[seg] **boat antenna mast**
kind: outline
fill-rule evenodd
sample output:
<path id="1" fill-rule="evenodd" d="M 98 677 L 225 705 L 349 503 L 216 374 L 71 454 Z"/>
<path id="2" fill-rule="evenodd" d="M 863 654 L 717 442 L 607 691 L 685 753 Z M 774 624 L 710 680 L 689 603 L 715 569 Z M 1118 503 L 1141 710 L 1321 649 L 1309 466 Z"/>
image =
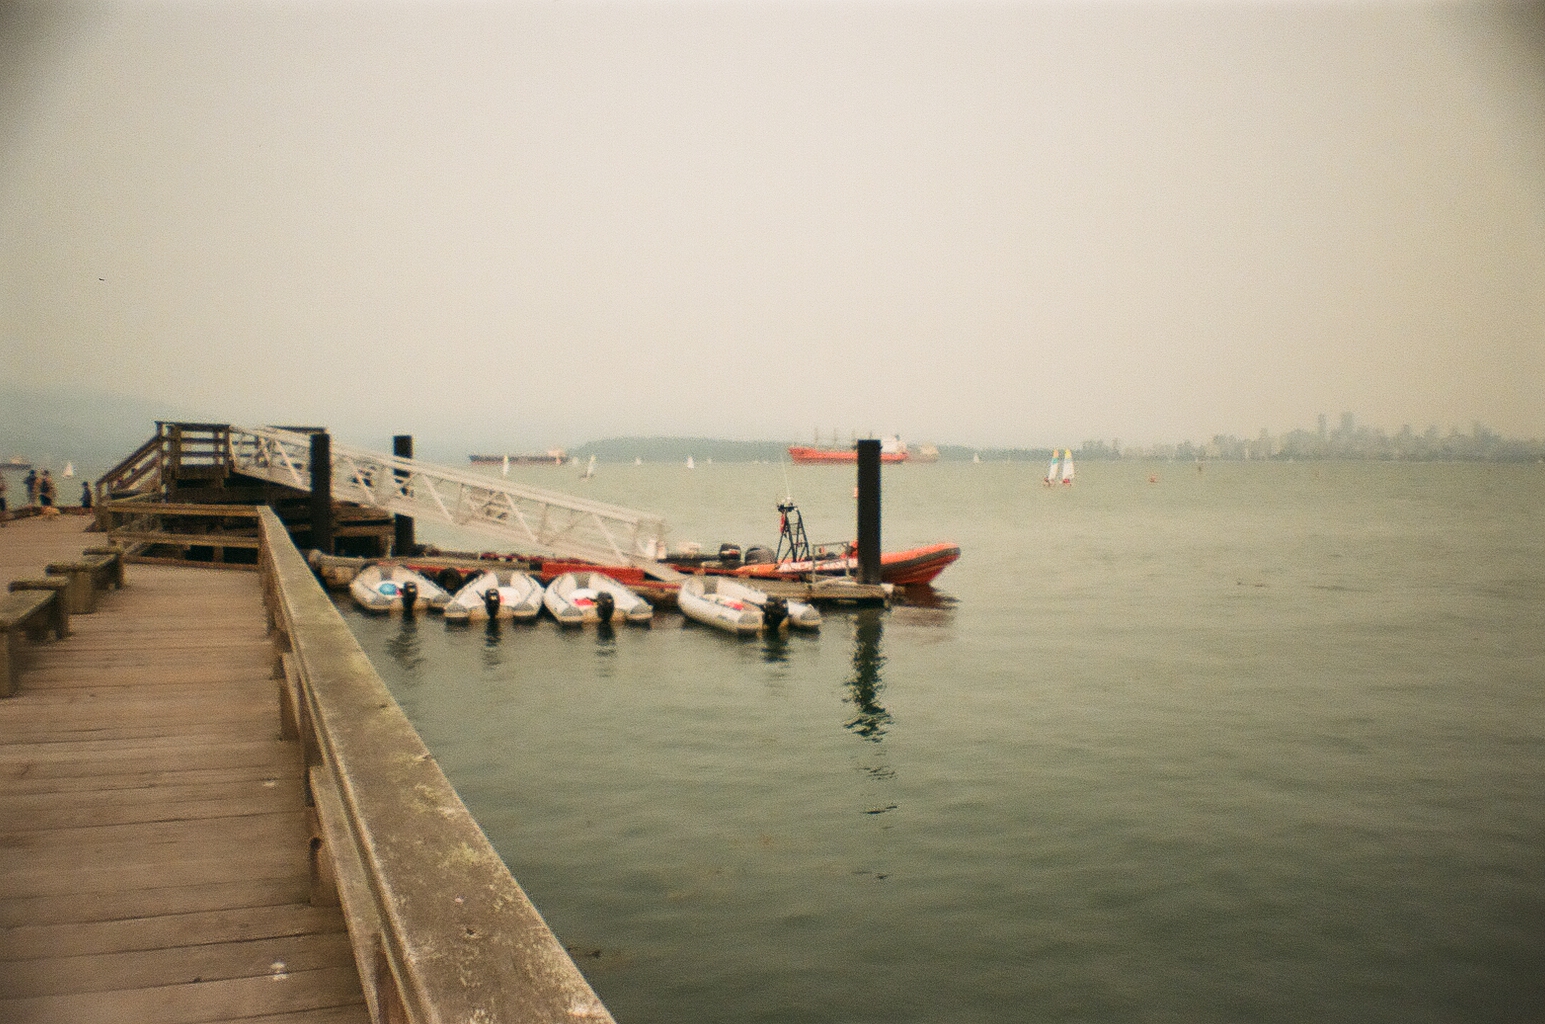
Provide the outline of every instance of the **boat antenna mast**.
<path id="1" fill-rule="evenodd" d="M 786 561 L 813 561 L 811 557 L 811 549 L 799 509 L 791 498 L 786 498 L 776 506 L 780 512 L 780 536 L 774 560 L 778 564 Z"/>

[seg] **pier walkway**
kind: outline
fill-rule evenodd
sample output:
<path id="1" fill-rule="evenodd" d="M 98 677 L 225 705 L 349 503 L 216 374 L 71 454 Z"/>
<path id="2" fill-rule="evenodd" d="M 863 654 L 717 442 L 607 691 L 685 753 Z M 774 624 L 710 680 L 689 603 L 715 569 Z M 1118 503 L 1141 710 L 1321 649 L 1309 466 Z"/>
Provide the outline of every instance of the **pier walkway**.
<path id="1" fill-rule="evenodd" d="M 366 1021 L 367 1010 L 343 916 L 337 906 L 313 906 L 302 744 L 283 738 L 260 580 L 256 573 L 133 565 L 125 589 L 103 593 L 96 613 L 71 616 L 69 638 L 29 647 L 18 695 L 0 702 L 0 1015 L 3 1022 L 256 1022 L 321 1024 Z M 48 562 L 76 557 L 100 538 L 85 532 L 85 517 L 14 520 L 0 530 L 0 581 L 41 575 Z"/>

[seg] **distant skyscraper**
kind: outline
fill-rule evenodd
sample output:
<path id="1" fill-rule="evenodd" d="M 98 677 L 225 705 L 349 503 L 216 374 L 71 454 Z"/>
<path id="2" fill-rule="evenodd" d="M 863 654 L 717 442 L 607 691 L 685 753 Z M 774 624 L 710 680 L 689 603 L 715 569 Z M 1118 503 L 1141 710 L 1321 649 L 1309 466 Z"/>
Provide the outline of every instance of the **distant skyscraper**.
<path id="1" fill-rule="evenodd" d="M 1340 421 L 1341 425 L 1340 430 L 1343 435 L 1350 436 L 1355 432 L 1355 420 L 1353 412 L 1342 412 Z"/>
<path id="2" fill-rule="evenodd" d="M 1321 439 L 1325 438 L 1327 434 L 1327 418 L 1326 414 L 1322 413 L 1318 417 L 1318 434 Z"/>

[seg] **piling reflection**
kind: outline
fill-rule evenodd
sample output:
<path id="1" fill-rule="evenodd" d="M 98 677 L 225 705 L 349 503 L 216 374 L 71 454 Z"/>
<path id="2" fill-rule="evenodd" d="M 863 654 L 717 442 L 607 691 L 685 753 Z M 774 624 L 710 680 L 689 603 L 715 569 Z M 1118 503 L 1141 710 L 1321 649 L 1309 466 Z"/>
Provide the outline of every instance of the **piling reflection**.
<path id="1" fill-rule="evenodd" d="M 855 644 L 852 660 L 853 672 L 849 680 L 849 695 L 844 699 L 856 707 L 856 715 L 846 723 L 845 727 L 863 739 L 879 743 L 892 720 L 891 715 L 878 700 L 883 687 L 882 670 L 886 660 L 881 649 L 884 626 L 884 609 L 866 607 L 855 614 Z"/>

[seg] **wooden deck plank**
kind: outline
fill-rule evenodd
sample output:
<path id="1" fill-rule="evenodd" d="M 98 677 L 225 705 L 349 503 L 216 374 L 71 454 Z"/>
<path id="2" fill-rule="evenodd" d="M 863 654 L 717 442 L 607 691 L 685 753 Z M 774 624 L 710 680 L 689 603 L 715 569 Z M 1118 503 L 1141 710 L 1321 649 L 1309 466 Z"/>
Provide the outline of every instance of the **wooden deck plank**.
<path id="1" fill-rule="evenodd" d="M 299 780 L 272 780 L 268 784 L 255 780 L 98 791 L 77 791 L 69 801 L 60 801 L 55 793 L 17 793 L 0 790 L 0 818 L 10 819 L 18 831 L 73 828 L 143 822 L 220 818 L 239 813 L 266 813 L 296 806 L 305 798 Z"/>
<path id="2" fill-rule="evenodd" d="M 0 999 L 0 1019 L 20 1024 L 56 1024 L 61 1021 L 112 1021 L 116 1024 L 200 1024 L 213 1021 L 236 1020 L 267 1012 L 364 1004 L 359 980 L 352 968 L 330 968 L 277 973 L 267 977 L 239 979 L 16 999 Z"/>
<path id="3" fill-rule="evenodd" d="M 155 915 L 174 915 L 306 904 L 309 880 L 298 878 L 288 869 L 273 879 L 249 875 L 238 881 L 200 884 L 180 884 L 164 888 L 100 891 L 78 889 L 61 895 L 28 897 L 0 896 L 0 929 L 44 922 L 54 925 L 139 919 Z"/>
<path id="4" fill-rule="evenodd" d="M 356 1024 L 366 1018 L 359 983 L 339 909 L 309 906 L 309 837 L 299 745 L 279 738 L 277 688 L 257 577 L 180 568 L 131 566 L 125 589 L 103 593 L 95 614 L 71 617 L 71 637 L 28 647 L 20 693 L 0 704 L 0 1021 L 270 1021 L 277 1024 Z M 0 532 L 0 577 L 36 577 L 48 562 L 73 558 L 95 539 L 80 532 L 86 520 L 18 521 Z"/>
<path id="5" fill-rule="evenodd" d="M 112 920 L 19 925 L 0 933 L 0 961 L 22 961 L 48 956 L 65 956 L 198 946 L 204 944 L 336 932 L 344 927 L 339 908 L 290 904 L 128 918 Z"/>
<path id="6" fill-rule="evenodd" d="M 294 1013 L 243 1018 L 239 1024 L 368 1024 L 368 1014 L 363 1004 L 298 1011 Z"/>
<path id="7" fill-rule="evenodd" d="M 191 853 L 184 848 L 163 850 L 160 857 L 122 855 L 109 863 L 100 863 L 83 873 L 79 860 L 72 862 L 69 871 L 48 863 L 34 864 L 11 872 L 7 878 L 7 890 L 17 896 L 59 895 L 80 889 L 83 884 L 106 890 L 129 888 L 162 888 L 179 883 L 200 884 L 233 880 L 233 862 L 228 855 Z M 282 876 L 292 861 L 285 850 L 264 849 L 245 851 L 235 863 L 242 873 L 267 876 Z M 183 859 L 172 862 L 165 859 L 173 854 Z M 89 882 L 83 879 L 83 874 L 89 875 Z"/>
<path id="8" fill-rule="evenodd" d="M 187 785 L 221 781 L 258 781 L 277 780 L 287 773 L 270 771 L 260 765 L 210 768 L 153 770 L 126 773 L 111 777 L 85 775 L 77 776 L 34 774 L 24 769 L 8 774 L 0 772 L 0 784 L 9 791 L 20 793 L 53 792 L 105 792 L 117 789 L 133 789 L 163 785 Z"/>
<path id="9" fill-rule="evenodd" d="M 257 844 L 282 845 L 284 840 L 304 829 L 305 811 L 301 806 L 261 812 L 239 807 L 242 813 L 213 817 L 164 820 L 10 831 L 6 847 L 0 850 L 0 872 L 8 869 L 15 860 L 32 858 L 38 853 L 53 851 L 49 854 L 54 863 L 110 856 L 115 849 L 132 858 L 137 850 L 144 850 L 147 856 L 164 856 L 168 847 L 189 847 L 216 854 L 228 848 L 240 852 Z"/>
<path id="10" fill-rule="evenodd" d="M 213 767 L 267 762 L 284 757 L 289 751 L 287 744 L 276 736 L 230 742 L 222 742 L 204 735 L 190 736 L 187 731 L 174 730 L 168 734 L 123 740 L 60 741 L 41 744 L 0 744 L 0 767 L 8 764 L 72 762 L 85 758 L 111 765 L 121 762 L 137 762 L 148 758 L 163 759 L 169 754 L 199 765 Z"/>
<path id="11" fill-rule="evenodd" d="M 111 991 L 134 987 L 161 986 L 268 976 L 278 972 L 297 972 L 335 966 L 350 953 L 347 933 L 341 931 L 162 949 L 92 954 L 65 957 L 49 956 L 26 961 L 25 969 L 0 978 L 0 999 L 28 998 L 91 991 Z"/>

